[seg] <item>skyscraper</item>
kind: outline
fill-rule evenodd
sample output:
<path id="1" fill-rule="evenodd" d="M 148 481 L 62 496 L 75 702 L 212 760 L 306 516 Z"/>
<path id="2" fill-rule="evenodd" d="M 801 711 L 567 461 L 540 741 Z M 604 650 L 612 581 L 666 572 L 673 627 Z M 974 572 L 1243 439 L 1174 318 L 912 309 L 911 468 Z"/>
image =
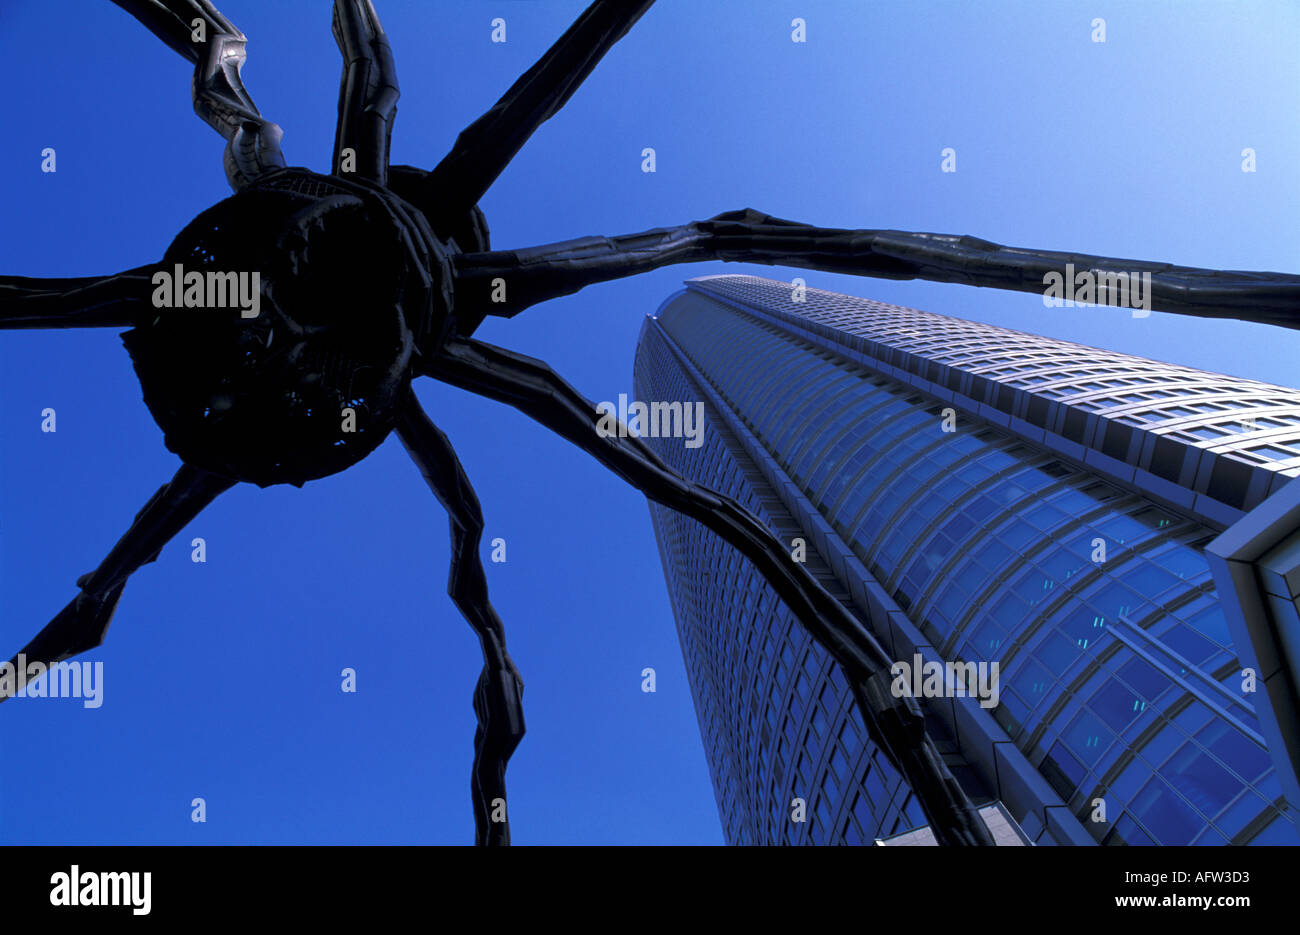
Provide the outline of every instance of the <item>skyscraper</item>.
<path id="1" fill-rule="evenodd" d="M 1293 820 L 1295 778 L 1279 733 L 1289 722 L 1272 710 L 1242 644 L 1238 594 L 1220 594 L 1205 548 L 1300 473 L 1300 391 L 1191 369 L 973 322 L 755 277 L 719 276 L 693 279 L 644 323 L 636 356 L 633 389 L 639 402 L 704 401 L 703 444 L 640 428 L 662 457 L 683 474 L 732 495 L 770 524 L 832 593 L 850 604 L 900 664 L 997 663 L 992 693 L 952 691 L 922 700 L 930 730 L 973 801 L 1007 820 L 1004 837 L 1042 844 L 1150 844 L 1300 843 Z M 654 504 L 651 511 L 726 839 L 733 843 L 913 842 L 924 837 L 924 818 L 899 774 L 867 737 L 842 674 L 737 552 L 697 524 Z"/>

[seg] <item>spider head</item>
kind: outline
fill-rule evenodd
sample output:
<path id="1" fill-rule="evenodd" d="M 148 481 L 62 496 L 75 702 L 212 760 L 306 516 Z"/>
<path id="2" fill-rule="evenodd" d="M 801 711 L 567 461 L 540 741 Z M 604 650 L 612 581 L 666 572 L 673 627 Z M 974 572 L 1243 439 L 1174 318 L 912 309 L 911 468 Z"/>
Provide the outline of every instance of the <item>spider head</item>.
<path id="1" fill-rule="evenodd" d="M 258 484 L 301 483 L 342 470 L 367 456 L 388 435 L 408 388 L 415 328 L 427 327 L 437 265 L 411 253 L 410 239 L 381 206 L 321 176 L 299 170 L 284 174 L 294 185 L 250 188 L 204 211 L 176 237 L 153 279 L 153 315 L 124 336 L 152 415 L 163 430 L 167 446 L 187 462 L 219 474 Z"/>

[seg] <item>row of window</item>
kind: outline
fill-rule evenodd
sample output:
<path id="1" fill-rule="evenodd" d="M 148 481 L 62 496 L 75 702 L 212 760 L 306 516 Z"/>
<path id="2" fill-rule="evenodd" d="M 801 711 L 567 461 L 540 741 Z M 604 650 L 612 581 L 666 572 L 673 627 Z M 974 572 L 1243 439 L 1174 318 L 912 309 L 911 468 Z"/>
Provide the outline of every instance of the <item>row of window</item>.
<path id="1" fill-rule="evenodd" d="M 695 621 L 682 635 L 714 777 L 727 838 L 738 843 L 857 841 L 905 830 L 918 817 L 915 804 L 890 805 L 904 783 L 861 737 L 842 677 L 739 554 L 693 522 L 656 507 L 656 531 L 664 541 L 665 553 L 680 556 L 681 578 L 695 578 L 697 588 L 677 588 L 673 597 L 679 620 Z M 713 436 L 692 455 L 679 446 L 663 446 L 660 454 L 690 476 L 739 498 L 753 509 L 758 504 L 734 460 Z M 676 392 L 684 388 L 678 383 L 664 384 L 658 367 L 638 371 L 638 391 L 651 380 Z M 790 801 L 795 795 L 805 799 L 809 820 L 801 824 L 790 821 Z M 870 822 L 867 814 L 883 816 Z M 837 814 L 845 816 L 836 829 Z"/>
<path id="2" fill-rule="evenodd" d="M 1273 465 L 1300 457 L 1300 394 L 1277 386 L 1213 374 L 951 318 L 812 290 L 803 305 L 790 304 L 786 285 L 751 277 L 718 277 L 700 284 L 708 290 L 787 310 L 865 338 L 964 369 L 1097 413 L 1113 412 L 1123 424 L 1150 427 L 1189 416 L 1234 413 L 1238 422 L 1253 413 L 1273 409 L 1272 428 L 1291 428 L 1296 432 L 1247 449 L 1241 460 L 1260 465 Z M 1082 352 L 1099 364 L 1081 368 L 1076 364 Z M 900 314 L 908 324 L 892 328 L 884 324 Z M 1174 437 L 1193 444 L 1202 437 L 1180 433 Z M 1102 390 L 1111 390 L 1101 397 L 1088 397 Z M 957 354 L 953 342 L 966 345 Z M 739 399 L 739 412 L 750 411 Z M 731 386 L 745 385 L 729 379 Z M 923 331 L 932 337 L 916 337 Z"/>

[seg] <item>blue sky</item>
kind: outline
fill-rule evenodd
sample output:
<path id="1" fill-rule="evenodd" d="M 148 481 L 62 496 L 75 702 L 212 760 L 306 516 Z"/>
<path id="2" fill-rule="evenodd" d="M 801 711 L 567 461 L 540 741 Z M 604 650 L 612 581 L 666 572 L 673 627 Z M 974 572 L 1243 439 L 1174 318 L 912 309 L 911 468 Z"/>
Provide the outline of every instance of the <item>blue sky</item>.
<path id="1" fill-rule="evenodd" d="M 602 62 L 564 110 L 536 134 L 482 202 L 498 249 L 675 224 L 743 207 L 817 224 L 974 234 L 997 242 L 1218 268 L 1300 271 L 1300 10 L 1294 3 L 705 2 L 662 0 Z M 0 714 L 0 840 L 9 843 L 467 843 L 473 836 L 468 790 L 478 643 L 447 598 L 447 519 L 394 437 L 363 464 L 300 489 L 241 486 L 223 496 L 129 583 L 104 645 L 85 658 L 104 661 L 104 705 L 89 711 L 73 700 L 11 701 Z M 486 568 L 524 682 L 528 731 L 508 779 L 515 843 L 720 843 L 718 819 L 644 498 L 512 409 L 422 380 L 424 406 L 455 443 L 484 503 L 488 537 L 507 540 L 507 562 Z M 0 68 L 18 92 L 0 103 L 6 133 L 0 149 L 0 272 L 38 276 L 103 274 L 156 260 L 187 220 L 230 193 L 221 170 L 222 139 L 192 114 L 189 65 L 108 0 L 29 4 L 0 0 Z M 163 446 L 115 330 L 0 332 L 0 655 L 14 652 L 58 612 L 179 462 Z M 1300 332 L 1110 309 L 1045 309 L 1039 296 L 708 262 L 601 285 L 483 327 L 478 336 L 546 360 L 596 402 L 629 391 L 639 323 L 689 276 L 732 271 L 808 280 L 807 284 L 1285 385 L 1299 386 Z M 583 9 L 581 0 L 378 2 L 402 86 L 392 160 L 429 167 Z M 282 124 L 287 161 L 328 172 L 340 68 L 327 2 L 224 0 L 220 8 L 249 38 L 245 82 L 264 115 Z M 358 693 L 340 692 L 342 668 L 358 670 Z M 190 562 L 189 540 L 206 538 L 207 563 Z M 207 799 L 207 823 L 189 821 L 194 796 Z M 490 42 L 492 18 L 507 19 L 507 43 Z M 657 668 L 658 692 L 640 691 L 643 667 Z M 940 172 L 942 148 L 957 150 L 957 173 Z M 43 148 L 56 148 L 57 173 L 39 171 Z M 807 20 L 807 43 L 791 42 L 792 18 Z M 57 433 L 39 431 L 45 407 L 57 410 Z M 640 152 L 655 147 L 658 171 L 642 173 Z M 1106 43 L 1091 42 L 1093 18 L 1106 19 Z M 1256 150 L 1257 172 L 1241 172 L 1243 148 Z"/>

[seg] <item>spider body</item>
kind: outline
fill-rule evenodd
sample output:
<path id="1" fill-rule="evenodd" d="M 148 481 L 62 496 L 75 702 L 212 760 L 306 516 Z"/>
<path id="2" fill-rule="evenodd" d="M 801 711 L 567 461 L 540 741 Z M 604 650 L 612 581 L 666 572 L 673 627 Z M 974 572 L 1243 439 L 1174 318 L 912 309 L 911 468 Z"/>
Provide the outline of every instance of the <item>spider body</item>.
<path id="1" fill-rule="evenodd" d="M 220 475 L 264 486 L 279 483 L 301 484 L 348 468 L 373 451 L 390 434 L 411 379 L 416 342 L 437 341 L 450 324 L 451 277 L 447 254 L 456 248 L 437 239 L 421 212 L 386 188 L 321 175 L 299 167 L 277 170 L 198 215 L 173 241 L 151 282 L 154 311 L 123 336 L 151 412 L 169 448 L 188 463 Z M 229 300 L 238 282 L 246 290 L 250 281 L 258 286 L 255 310 Z M 214 297 L 211 284 L 225 287 Z"/>

